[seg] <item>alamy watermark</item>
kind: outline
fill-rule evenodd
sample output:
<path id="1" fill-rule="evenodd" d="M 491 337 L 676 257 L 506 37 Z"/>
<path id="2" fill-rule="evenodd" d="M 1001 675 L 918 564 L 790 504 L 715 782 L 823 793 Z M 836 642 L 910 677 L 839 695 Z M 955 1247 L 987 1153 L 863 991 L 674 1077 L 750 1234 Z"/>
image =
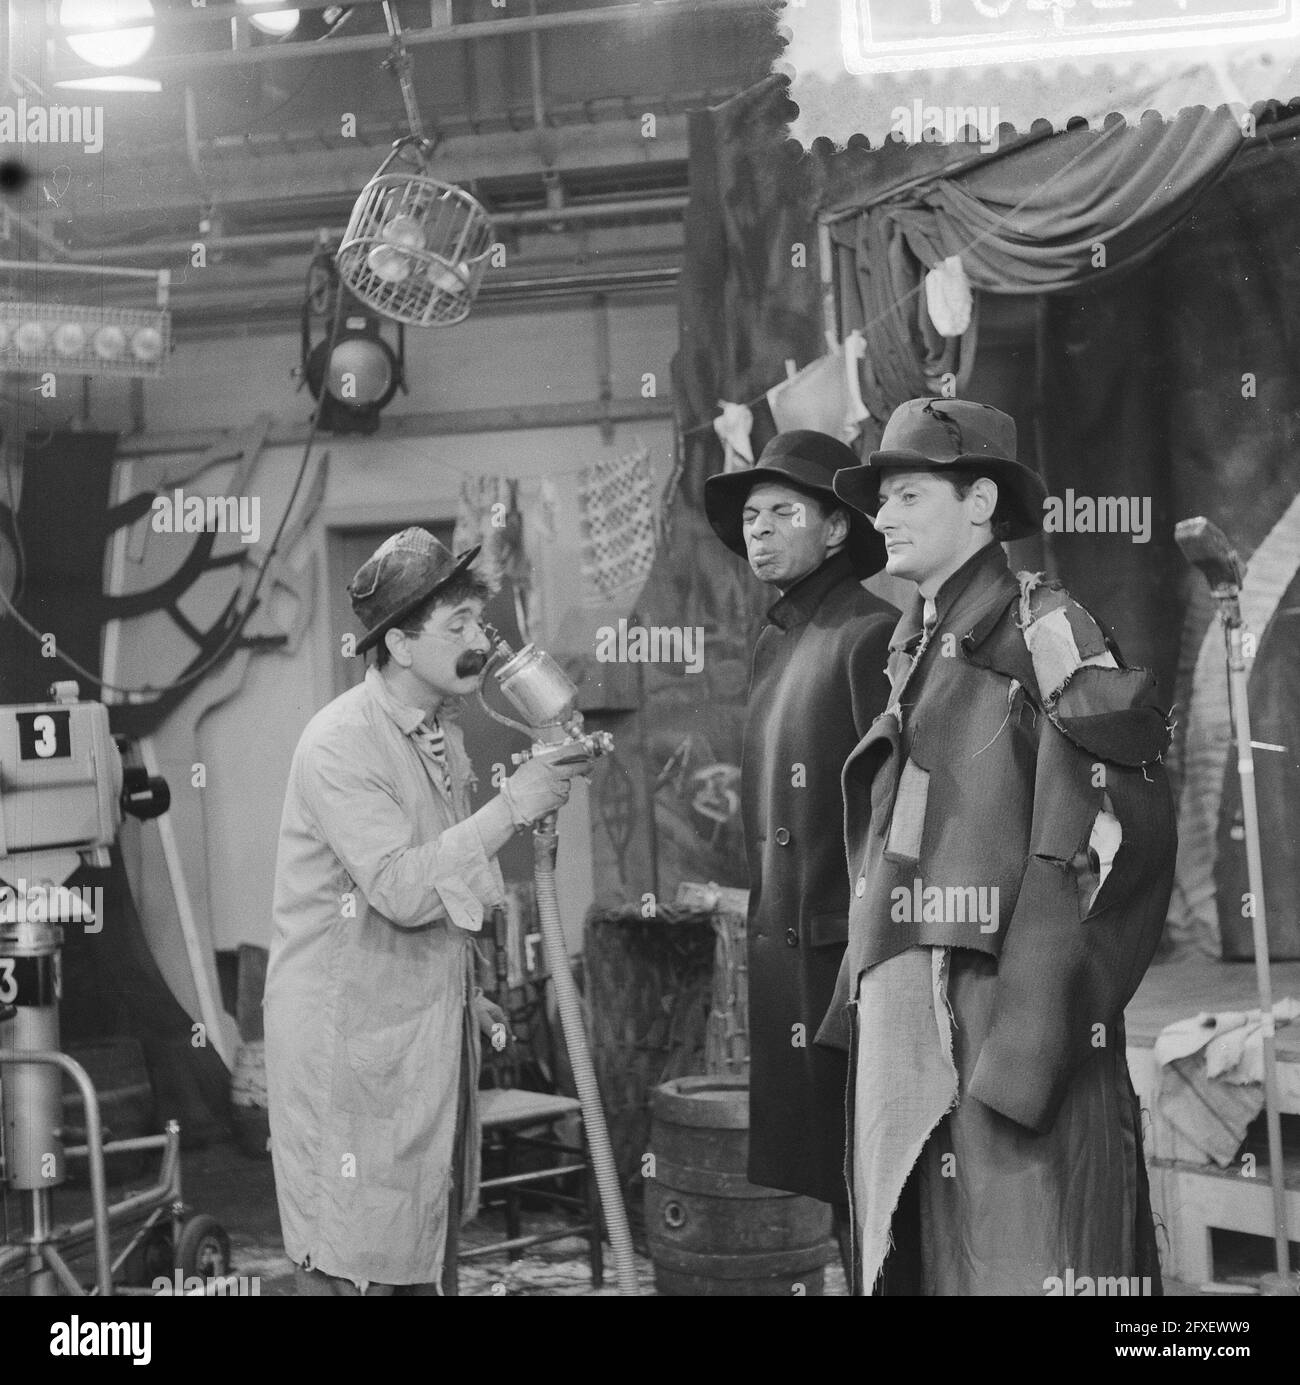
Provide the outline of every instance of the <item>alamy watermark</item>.
<path id="1" fill-rule="evenodd" d="M 98 933 L 102 930 L 104 916 L 103 889 L 97 886 L 54 886 L 46 882 L 30 882 L 20 877 L 12 884 L 0 884 L 0 924 L 45 923 L 84 925 L 86 933 Z"/>
<path id="2" fill-rule="evenodd" d="M 52 1322 L 49 1352 L 53 1356 L 130 1356 L 134 1365 L 148 1365 L 151 1360 L 151 1326 L 149 1322 L 83 1320 L 77 1315 L 72 1315 L 69 1320 Z"/>
<path id="3" fill-rule="evenodd" d="M 1000 109 L 996 106 L 926 106 L 918 97 L 908 106 L 897 106 L 891 110 L 890 136 L 907 144 L 972 142 L 977 144 L 981 153 L 993 153 L 999 148 Z"/>
<path id="4" fill-rule="evenodd" d="M 1150 1296 L 1152 1292 L 1152 1279 L 1148 1276 L 1102 1276 L 1076 1275 L 1072 1267 L 1067 1267 L 1064 1276 L 1049 1276 L 1044 1280 L 1043 1289 L 1045 1296 Z"/>
<path id="5" fill-rule="evenodd" d="M 103 148 L 103 108 L 99 106 L 70 106 L 29 103 L 25 97 L 20 97 L 15 104 L 0 104 L 0 145 L 49 144 L 81 145 L 86 154 L 99 154 Z"/>
<path id="6" fill-rule="evenodd" d="M 890 919 L 896 923 L 979 923 L 981 933 L 993 933 L 998 930 L 1000 889 L 996 886 L 926 886 L 916 877 L 911 886 L 901 885 L 891 889 Z"/>
<path id="7" fill-rule="evenodd" d="M 261 1281 L 259 1276 L 246 1276 L 230 1275 L 207 1277 L 185 1276 L 178 1267 L 170 1277 L 160 1276 L 152 1281 L 152 1292 L 156 1296 L 261 1296 Z"/>
<path id="8" fill-rule="evenodd" d="M 676 627 L 629 625 L 626 619 L 620 619 L 617 626 L 601 626 L 596 633 L 595 659 L 604 663 L 669 663 L 684 664 L 686 673 L 700 673 L 703 667 L 704 628 L 700 626 Z"/>
<path id="9" fill-rule="evenodd" d="M 1044 515 L 1043 529 L 1047 533 L 1128 533 L 1133 543 L 1148 543 L 1151 536 L 1151 498 L 1147 496 L 1092 496 L 1076 493 L 1073 488 L 1067 488 L 1063 497 L 1049 496 L 1043 501 Z"/>
<path id="10" fill-rule="evenodd" d="M 160 533 L 238 533 L 243 543 L 256 543 L 260 536 L 260 497 L 238 496 L 186 495 L 182 488 L 176 488 L 171 496 L 159 494 L 152 502 L 151 529 Z"/>

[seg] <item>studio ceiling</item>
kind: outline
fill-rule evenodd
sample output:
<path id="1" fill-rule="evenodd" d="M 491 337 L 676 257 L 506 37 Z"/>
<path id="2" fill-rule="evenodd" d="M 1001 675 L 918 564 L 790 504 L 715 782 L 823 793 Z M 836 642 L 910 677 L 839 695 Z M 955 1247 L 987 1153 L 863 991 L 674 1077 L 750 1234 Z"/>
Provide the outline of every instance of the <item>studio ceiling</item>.
<path id="1" fill-rule="evenodd" d="M 252 28 L 249 8 L 222 0 L 154 0 L 155 35 L 146 56 L 125 70 L 160 83 L 157 93 L 108 93 L 62 89 L 57 83 L 93 72 L 70 51 L 57 4 L 11 0 L 4 15 L 5 101 L 101 105 L 104 147 L 94 153 L 69 145 L 28 145 L 17 151 L 33 175 L 7 215 L 5 257 L 172 269 L 174 311 L 180 332 L 213 330 L 239 323 L 284 324 L 297 312 L 305 268 L 318 232 L 342 229 L 353 201 L 394 140 L 409 131 L 388 16 L 402 33 L 418 120 L 438 145 L 433 174 L 471 189 L 493 214 L 512 259 L 487 298 L 595 288 L 669 284 L 679 258 L 686 188 L 686 111 L 724 100 L 767 74 L 779 46 L 770 8 L 751 0 L 625 3 L 589 0 L 433 0 L 385 5 L 376 0 L 341 6 L 302 0 L 298 32 L 276 43 Z M 207 246 L 207 267 L 196 273 L 189 252 L 197 239 Z"/>

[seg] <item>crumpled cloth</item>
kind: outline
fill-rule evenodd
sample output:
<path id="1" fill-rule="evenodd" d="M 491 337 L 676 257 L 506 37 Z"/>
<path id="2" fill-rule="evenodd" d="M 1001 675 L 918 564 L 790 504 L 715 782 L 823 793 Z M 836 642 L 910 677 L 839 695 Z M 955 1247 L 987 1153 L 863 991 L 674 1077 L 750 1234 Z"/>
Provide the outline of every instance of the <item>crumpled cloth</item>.
<path id="1" fill-rule="evenodd" d="M 973 296 L 970 284 L 959 256 L 949 256 L 926 274 L 924 284 L 927 310 L 936 330 L 945 338 L 960 337 L 969 329 L 973 311 Z"/>
<path id="2" fill-rule="evenodd" d="M 724 448 L 724 474 L 754 466 L 754 460 L 751 439 L 754 420 L 752 411 L 746 404 L 718 400 L 718 406 L 723 412 L 713 420 L 713 427 Z"/>
<path id="3" fill-rule="evenodd" d="M 862 420 L 870 416 L 861 396 L 858 374 L 865 351 L 865 338 L 856 330 L 842 345 L 830 339 L 827 354 L 796 371 L 766 392 L 766 399 L 779 432 L 811 428 L 850 443 L 860 433 Z"/>
<path id="4" fill-rule="evenodd" d="M 1202 1013 L 1166 1026 L 1155 1042 L 1155 1057 L 1162 1071 L 1157 1107 L 1161 1117 L 1200 1152 L 1203 1160 L 1226 1168 L 1234 1162 L 1247 1128 L 1263 1107 L 1263 1041 L 1265 1028 L 1261 1009 L 1244 1012 Z M 1271 1016 L 1275 1027 L 1300 1019 L 1300 1000 L 1288 997 L 1275 1002 Z"/>

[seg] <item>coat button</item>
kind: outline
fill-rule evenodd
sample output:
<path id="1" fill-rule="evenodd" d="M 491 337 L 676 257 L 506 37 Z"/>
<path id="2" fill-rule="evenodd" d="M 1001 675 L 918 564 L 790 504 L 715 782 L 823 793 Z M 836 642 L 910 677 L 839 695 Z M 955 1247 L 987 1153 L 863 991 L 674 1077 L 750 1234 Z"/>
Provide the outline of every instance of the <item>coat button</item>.
<path id="1" fill-rule="evenodd" d="M 787 944 L 792 947 L 797 947 L 799 940 L 797 931 L 793 928 L 788 928 L 785 935 Z"/>
<path id="2" fill-rule="evenodd" d="M 777 845 L 782 846 L 786 846 L 790 841 L 790 831 L 784 827 L 778 827 L 774 834 L 774 838 Z"/>
<path id="3" fill-rule="evenodd" d="M 866 886 L 865 877 L 860 876 L 855 885 L 855 896 L 860 898 L 865 894 Z"/>

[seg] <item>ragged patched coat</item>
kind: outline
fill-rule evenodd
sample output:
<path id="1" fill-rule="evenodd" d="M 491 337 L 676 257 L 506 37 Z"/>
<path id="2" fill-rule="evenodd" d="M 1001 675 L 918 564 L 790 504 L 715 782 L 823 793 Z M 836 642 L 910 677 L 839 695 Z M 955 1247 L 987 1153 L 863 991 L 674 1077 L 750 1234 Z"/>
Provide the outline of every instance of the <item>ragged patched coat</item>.
<path id="1" fill-rule="evenodd" d="M 1161 762 L 1170 734 L 1149 673 L 1126 668 L 1095 620 L 1061 590 L 1008 571 L 1000 546 L 992 543 L 952 576 L 936 596 L 937 626 L 912 666 L 922 633 L 920 603 L 898 623 L 891 657 L 893 700 L 844 765 L 845 845 L 853 884 L 849 943 L 835 1001 L 819 1038 L 845 1045 L 859 976 L 914 947 L 948 948 L 962 985 L 948 992 L 957 1036 L 958 1103 L 928 1142 L 954 1156 L 946 1184 L 929 1206 L 948 1210 L 923 1228 L 930 1292 L 1039 1292 L 1052 1274 L 1153 1275 L 1158 1284 L 1135 1101 L 1124 1060 L 1123 1014 L 1159 942 L 1172 883 L 1176 842 L 1173 802 Z M 1118 820 L 1121 843 L 1102 885 L 1089 847 L 1104 812 Z M 979 996 L 963 1014 L 961 998 L 972 986 Z M 906 1052 L 873 1057 L 906 1065 Z"/>
<path id="2" fill-rule="evenodd" d="M 770 610 L 754 651 L 742 765 L 742 804 L 749 872 L 748 991 L 751 1048 L 749 1181 L 845 1204 L 843 1098 L 846 1071 L 843 1056 L 813 1044 L 813 1038 L 831 999 L 847 936 L 849 899 L 841 820 L 840 775 L 844 760 L 884 705 L 889 688 L 884 672 L 896 610 L 864 591 L 848 558 L 837 554 L 783 596 Z"/>

